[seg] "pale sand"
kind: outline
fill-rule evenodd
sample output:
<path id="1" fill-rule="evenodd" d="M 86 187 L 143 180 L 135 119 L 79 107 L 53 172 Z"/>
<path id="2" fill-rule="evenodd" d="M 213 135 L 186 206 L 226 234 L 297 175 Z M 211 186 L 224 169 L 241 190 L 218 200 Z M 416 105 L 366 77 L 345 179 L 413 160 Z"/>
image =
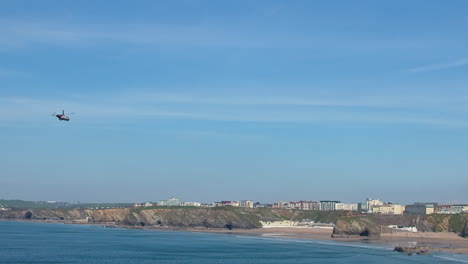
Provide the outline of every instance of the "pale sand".
<path id="1" fill-rule="evenodd" d="M 382 234 L 380 240 L 377 241 L 385 244 L 395 246 L 410 242 L 416 242 L 418 245 L 432 247 L 434 251 L 443 251 L 462 254 L 468 254 L 468 239 L 461 237 L 454 233 L 444 232 L 419 232 L 415 233 L 409 233 L 387 234 Z"/>
<path id="2" fill-rule="evenodd" d="M 262 228 L 249 230 L 245 229 L 236 229 L 232 230 L 218 229 L 190 229 L 186 231 L 195 232 L 204 232 L 228 234 L 261 236 L 287 238 L 307 239 L 316 240 L 325 240 L 341 242 L 347 242 L 381 244 L 393 247 L 398 246 L 423 246 L 430 247 L 432 251 L 441 251 L 462 254 L 468 254 L 468 239 L 463 238 L 454 233 L 442 232 L 433 233 L 433 232 L 402 233 L 392 234 L 382 234 L 380 239 L 356 238 L 331 238 L 332 229 L 308 228 L 288 228 Z"/>

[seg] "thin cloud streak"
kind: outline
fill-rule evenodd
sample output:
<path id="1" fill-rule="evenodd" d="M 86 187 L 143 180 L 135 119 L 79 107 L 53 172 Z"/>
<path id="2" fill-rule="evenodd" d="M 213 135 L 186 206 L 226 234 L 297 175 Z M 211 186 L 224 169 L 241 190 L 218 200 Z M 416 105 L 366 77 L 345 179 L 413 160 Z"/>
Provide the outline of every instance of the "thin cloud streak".
<path id="1" fill-rule="evenodd" d="M 0 98 L 0 119 L 7 120 L 14 120 L 18 119 L 22 120 L 26 120 L 42 118 L 47 116 L 51 116 L 55 112 L 59 112 L 64 109 L 67 112 L 72 111 L 81 116 L 85 116 L 92 119 L 99 118 L 113 118 L 118 117 L 122 118 L 143 117 L 190 117 L 194 114 L 175 111 L 167 111 L 154 109 L 154 107 L 150 109 L 137 105 L 132 106 L 126 105 L 103 104 L 57 100 L 39 100 L 24 98 L 7 97 L 5 98 Z"/>
<path id="2" fill-rule="evenodd" d="M 9 46 L 23 46 L 38 43 L 57 45 L 58 44 L 84 45 L 88 44 L 97 45 L 110 42 L 117 43 L 148 45 L 162 44 L 163 45 L 174 45 L 185 44 L 197 46 L 225 46 L 237 47 L 242 46 L 259 48 L 273 45 L 278 46 L 289 46 L 293 43 L 300 43 L 306 47 L 305 43 L 316 43 L 319 39 L 297 36 L 293 38 L 297 41 L 285 40 L 290 38 L 283 38 L 279 39 L 273 35 L 267 35 L 259 36 L 257 32 L 243 32 L 218 28 L 214 27 L 208 28 L 192 26 L 181 26 L 150 24 L 136 24 L 124 26 L 102 25 L 97 24 L 76 26 L 72 25 L 65 25 L 57 26 L 58 23 L 44 22 L 34 22 L 0 21 L 0 34 L 2 37 L 0 40 L 0 45 Z"/>
<path id="3" fill-rule="evenodd" d="M 441 70 L 452 68 L 462 67 L 463 66 L 468 65 L 468 59 L 461 59 L 453 62 L 440 64 L 435 64 L 427 65 L 415 68 L 408 70 L 411 72 L 425 72 Z"/>
<path id="4" fill-rule="evenodd" d="M 67 111 L 77 112 L 77 119 L 87 122 L 124 122 L 128 120 L 161 119 L 201 120 L 225 122 L 251 122 L 266 123 L 270 122 L 283 123 L 357 123 L 384 124 L 409 124 L 439 126 L 467 127 L 468 123 L 464 120 L 454 118 L 450 115 L 442 117 L 437 114 L 433 114 L 423 111 L 419 112 L 395 110 L 394 111 L 378 110 L 370 111 L 366 109 L 316 108 L 298 109 L 282 106 L 271 108 L 257 107 L 253 108 L 237 107 L 221 107 L 217 106 L 201 109 L 196 106 L 180 104 L 168 106 L 156 106 L 152 104 L 143 104 L 136 102 L 128 102 L 124 104 L 120 102 L 85 102 L 42 100 L 36 100 L 24 98 L 0 98 L 0 120 L 24 122 L 32 120 L 45 119 L 54 111 L 59 111 L 63 108 Z"/>
<path id="5" fill-rule="evenodd" d="M 243 27 L 233 27 L 201 26 L 189 25 L 185 26 L 161 24 L 128 24 L 124 26 L 119 22 L 111 22 L 104 24 L 94 23 L 68 24 L 62 21 L 49 21 L 45 20 L 35 21 L 22 21 L 2 19 L 0 23 L 0 48 L 12 49 L 36 44 L 63 45 L 100 45 L 110 43 L 108 42 L 135 45 L 175 45 L 213 47 L 271 48 L 298 48 L 327 50 L 332 49 L 334 54 L 344 49 L 341 43 L 347 43 L 346 47 L 352 51 L 360 50 L 379 49 L 390 47 L 394 49 L 403 48 L 407 49 L 410 44 L 415 48 L 419 47 L 415 39 L 409 41 L 407 37 L 403 39 L 377 39 L 364 35 L 359 36 L 343 34 L 339 36 L 323 33 L 319 35 L 301 34 L 285 31 L 281 32 L 282 37 L 278 37 L 278 32 L 269 30 L 253 30 Z M 430 40 L 422 40 L 426 42 Z"/>
<path id="6" fill-rule="evenodd" d="M 309 96 L 312 98 L 301 97 L 303 98 L 295 97 L 266 96 L 262 97 L 258 96 L 254 97 L 238 96 L 215 96 L 211 95 L 207 96 L 200 95 L 194 96 L 181 94 L 177 95 L 166 94 L 143 93 L 139 94 L 126 94 L 113 97 L 112 99 L 123 103 L 130 100 L 136 103 L 156 103 L 179 104 L 219 105 L 234 106 L 278 106 L 291 107 L 295 106 L 322 107 L 363 108 L 414 109 L 421 108 L 443 108 L 452 109 L 454 104 L 465 104 L 468 99 L 461 97 L 446 97 L 436 96 L 432 97 L 422 96 L 397 96 L 391 95 L 385 96 L 381 95 L 355 96 L 350 96 L 338 95 L 333 97 L 313 96 Z"/>
<path id="7" fill-rule="evenodd" d="M 173 103 L 196 104 L 227 105 L 240 105 L 263 106 L 318 106 L 329 107 L 373 107 L 384 106 L 379 98 L 370 98 L 350 100 L 326 99 L 312 99 L 290 98 L 263 98 L 255 97 L 257 98 L 247 97 L 231 97 L 228 99 L 224 97 L 198 97 L 179 95 L 158 95 L 153 94 L 133 97 L 136 101 L 160 103 Z M 387 107 L 395 106 L 399 103 L 390 104 L 386 104 Z M 377 99 L 378 102 L 374 101 Z"/>

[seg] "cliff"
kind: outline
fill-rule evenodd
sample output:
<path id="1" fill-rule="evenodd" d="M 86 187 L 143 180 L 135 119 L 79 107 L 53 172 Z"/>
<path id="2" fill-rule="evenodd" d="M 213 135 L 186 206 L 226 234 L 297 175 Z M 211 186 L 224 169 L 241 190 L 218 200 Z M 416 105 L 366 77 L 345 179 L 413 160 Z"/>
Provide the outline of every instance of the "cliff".
<path id="1" fill-rule="evenodd" d="M 461 236 L 465 238 L 468 238 L 468 222 L 466 222 L 463 230 L 461 233 Z"/>
<path id="2" fill-rule="evenodd" d="M 385 226 L 391 225 L 410 226 L 415 226 L 419 231 L 426 232 L 450 232 L 461 233 L 465 225 L 468 221 L 468 214 L 445 215 L 433 214 L 431 215 L 377 215 L 367 216 L 370 220 L 378 225 Z"/>
<path id="3" fill-rule="evenodd" d="M 195 227 L 214 228 L 224 228 L 231 229 L 235 228 L 248 229 L 257 228 L 261 226 L 258 218 L 249 214 L 243 214 L 234 208 L 226 207 L 222 207 L 218 208 L 201 208 L 187 209 L 183 208 L 177 209 L 155 209 L 133 210 L 127 215 L 123 221 L 123 224 L 130 225 L 153 226 L 179 228 Z"/>
<path id="4" fill-rule="evenodd" d="M 0 211 L 0 218 L 15 220 L 21 219 L 26 220 L 40 220 L 45 221 L 50 220 L 55 221 L 96 223 L 135 226 L 149 226 L 171 228 L 204 227 L 207 228 L 237 228 L 248 229 L 260 227 L 259 218 L 249 214 L 244 214 L 233 208 L 224 207 L 226 208 L 201 208 L 191 209 L 187 208 L 165 209 L 132 209 L 128 208 L 122 209 L 101 209 L 97 210 L 83 209 L 60 209 L 20 210 Z"/>
<path id="5" fill-rule="evenodd" d="M 22 219 L 41 220 L 61 220 L 68 221 L 80 219 L 85 219 L 89 214 L 88 210 L 72 209 L 68 210 L 60 209 L 32 209 L 30 210 L 16 210 L 0 211 L 0 218 L 5 219 L 18 220 Z"/>
<path id="6" fill-rule="evenodd" d="M 337 238 L 365 237 L 372 238 L 379 238 L 381 233 L 381 228 L 377 225 L 366 218 L 360 218 L 356 217 L 356 218 L 341 219 L 337 221 L 336 225 L 333 230 L 332 237 Z"/>
<path id="7" fill-rule="evenodd" d="M 420 232 L 451 232 L 460 233 L 462 236 L 468 233 L 468 214 L 442 215 L 432 214 L 434 215 L 377 215 L 342 217 L 337 222 L 333 232 L 333 237 L 356 237 L 361 236 L 372 237 L 376 237 L 380 236 L 380 233 L 390 233 L 399 232 L 394 229 L 388 228 L 387 226 L 392 225 L 407 226 L 405 227 L 415 226 Z"/>
<path id="8" fill-rule="evenodd" d="M 109 224 L 133 226 L 143 226 L 167 228 L 185 228 L 189 227 L 212 228 L 237 228 L 248 229 L 261 227 L 260 221 L 294 220 L 299 221 L 306 219 L 321 222 L 335 222 L 341 217 L 347 215 L 347 212 L 339 211 L 330 211 L 326 212 L 263 208 L 250 208 L 219 207 L 213 208 L 167 207 L 146 207 L 142 208 L 104 209 L 40 209 L 0 211 L 0 218 L 5 219 L 13 219 L 74 222 L 104 224 Z"/>
<path id="9" fill-rule="evenodd" d="M 375 215 L 354 216 L 345 211 L 308 211 L 266 208 L 252 208 L 254 209 L 229 207 L 204 208 L 176 207 L 146 207 L 142 208 L 102 209 L 41 209 L 0 211 L 0 219 L 55 221 L 136 226 L 145 226 L 163 228 L 235 228 L 248 229 L 261 227 L 260 221 L 294 220 L 299 221 L 306 219 L 318 222 L 332 222 L 337 224 L 333 234 L 334 237 L 348 237 L 355 236 L 378 237 L 381 232 L 395 232 L 385 226 L 391 225 L 410 226 L 416 226 L 419 231 L 428 232 L 455 232 L 468 237 L 468 214 L 448 215 L 397 215 L 393 216 Z"/>

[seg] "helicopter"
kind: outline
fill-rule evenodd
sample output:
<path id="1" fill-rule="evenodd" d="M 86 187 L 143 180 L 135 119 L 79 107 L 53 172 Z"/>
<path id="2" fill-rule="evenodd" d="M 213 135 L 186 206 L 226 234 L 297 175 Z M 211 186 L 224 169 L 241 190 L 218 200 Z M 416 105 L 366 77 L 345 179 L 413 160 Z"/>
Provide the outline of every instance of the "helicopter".
<path id="1" fill-rule="evenodd" d="M 75 114 L 73 113 L 66 113 L 68 114 L 66 115 L 63 109 L 62 112 L 62 114 L 59 114 L 53 113 L 52 116 L 56 116 L 60 121 L 70 121 L 70 119 L 67 115 L 71 115 L 69 114 Z"/>

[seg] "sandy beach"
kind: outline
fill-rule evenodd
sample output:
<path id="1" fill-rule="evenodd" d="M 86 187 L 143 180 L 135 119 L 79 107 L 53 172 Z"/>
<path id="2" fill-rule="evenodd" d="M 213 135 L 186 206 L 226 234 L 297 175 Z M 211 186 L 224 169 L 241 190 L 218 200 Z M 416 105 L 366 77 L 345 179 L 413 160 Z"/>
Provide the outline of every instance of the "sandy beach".
<path id="1" fill-rule="evenodd" d="M 274 237 L 283 238 L 308 239 L 315 240 L 329 240 L 329 241 L 379 244 L 386 245 L 393 247 L 398 246 L 422 246 L 431 248 L 432 251 L 441 251 L 468 255 L 468 239 L 463 238 L 454 233 L 442 232 L 435 233 L 427 232 L 387 234 L 382 234 L 380 239 L 356 238 L 331 238 L 332 229 L 312 228 L 262 228 L 249 230 L 241 229 L 228 230 L 220 229 L 190 229 L 186 231 L 195 232 L 204 232 L 230 234 Z"/>
<path id="2" fill-rule="evenodd" d="M 416 242 L 420 246 L 426 246 L 430 247 L 435 251 L 442 251 L 461 254 L 468 254 L 468 238 L 463 238 L 454 233 L 444 232 L 418 232 L 416 233 L 410 233 L 388 234 L 382 234 L 380 240 L 376 240 L 376 243 L 380 243 L 395 246 L 408 244 Z"/>

